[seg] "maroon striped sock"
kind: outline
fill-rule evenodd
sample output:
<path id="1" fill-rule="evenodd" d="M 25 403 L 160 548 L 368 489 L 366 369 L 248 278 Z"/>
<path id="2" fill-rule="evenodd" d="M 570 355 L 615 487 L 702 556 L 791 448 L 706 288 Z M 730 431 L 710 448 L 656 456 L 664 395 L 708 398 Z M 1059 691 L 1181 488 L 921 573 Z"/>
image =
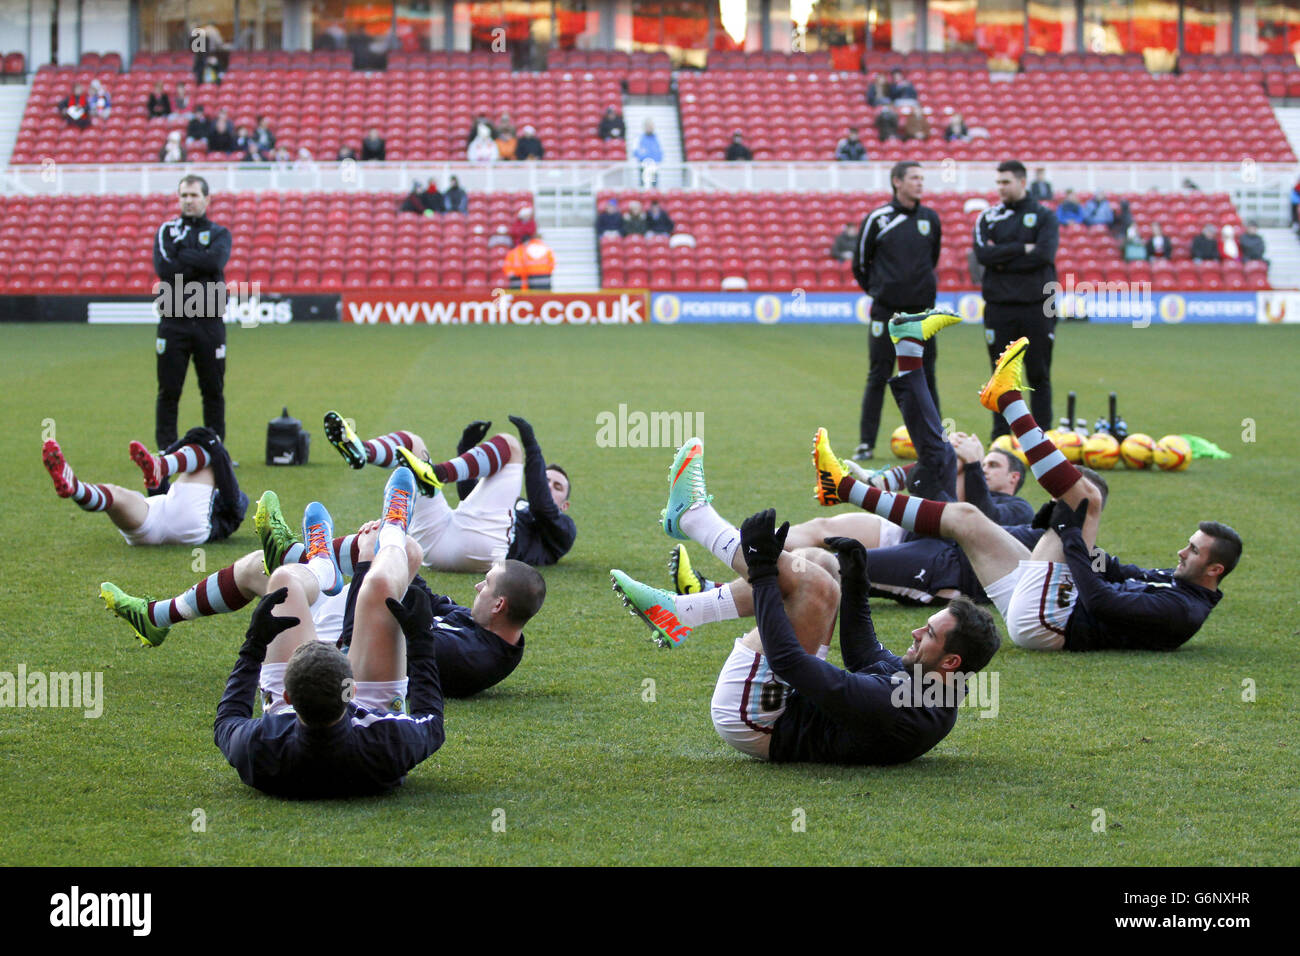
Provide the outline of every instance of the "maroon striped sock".
<path id="1" fill-rule="evenodd" d="M 400 447 L 414 449 L 413 436 L 408 432 L 398 430 L 371 440 L 363 442 L 367 463 L 382 467 L 390 467 L 397 461 L 396 449 Z"/>
<path id="2" fill-rule="evenodd" d="M 160 627 L 169 627 L 181 621 L 239 610 L 250 603 L 251 598 L 245 597 L 236 584 L 234 566 L 227 566 L 203 579 L 172 600 L 149 601 L 148 612 L 154 624 Z"/>
<path id="3" fill-rule="evenodd" d="M 881 490 L 847 476 L 840 483 L 838 493 L 842 501 L 851 502 L 917 534 L 930 537 L 941 537 L 941 517 L 946 503 Z"/>
<path id="4" fill-rule="evenodd" d="M 462 481 L 488 477 L 500 470 L 509 459 L 510 452 L 508 442 L 504 436 L 498 435 L 476 446 L 465 453 L 449 461 L 440 463 L 434 465 L 435 475 L 440 482 Z"/>

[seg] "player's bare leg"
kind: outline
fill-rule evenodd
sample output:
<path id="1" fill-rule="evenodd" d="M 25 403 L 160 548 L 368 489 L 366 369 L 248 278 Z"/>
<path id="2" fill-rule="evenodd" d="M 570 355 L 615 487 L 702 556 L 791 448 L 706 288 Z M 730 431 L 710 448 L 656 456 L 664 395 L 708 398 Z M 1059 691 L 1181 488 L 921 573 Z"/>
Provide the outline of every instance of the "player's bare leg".
<path id="1" fill-rule="evenodd" d="M 279 634 L 267 647 L 264 664 L 286 664 L 299 645 L 316 639 L 316 632 L 310 609 L 320 595 L 321 587 L 317 577 L 307 565 L 292 564 L 281 566 L 273 571 L 267 583 L 267 591 L 275 591 L 282 587 L 288 589 L 285 601 L 275 609 L 272 616 L 286 618 L 298 618 L 299 624 Z M 257 556 L 260 561 L 261 555 L 258 551 Z"/>
<path id="2" fill-rule="evenodd" d="M 362 543 L 374 539 L 374 558 L 357 595 L 352 643 L 349 655 L 355 679 L 359 682 L 389 682 L 406 678 L 406 645 L 398 622 L 387 607 L 387 599 L 401 602 L 419 567 L 424 554 L 406 532 L 415 500 L 415 477 L 407 467 L 397 467 L 390 477 L 385 490 L 383 510 L 378 529 L 367 530 L 363 535 Z"/>
<path id="3" fill-rule="evenodd" d="M 850 537 L 859 541 L 869 550 L 878 547 L 880 543 L 882 519 L 872 514 L 860 513 L 846 513 L 816 518 L 791 526 L 786 541 L 786 549 L 792 551 L 802 548 L 822 548 L 824 540 L 829 537 Z M 835 566 L 838 571 L 838 562 L 834 561 Z"/>
<path id="4" fill-rule="evenodd" d="M 820 548 L 803 548 L 793 551 L 787 550 L 778 561 L 778 582 L 786 610 L 802 646 L 810 653 L 815 653 L 820 646 L 828 647 L 833 640 L 839 600 L 839 562 L 836 556 Z M 752 590 L 747 578 L 747 568 L 735 568 L 741 576 L 728 584 L 738 618 L 746 618 L 754 615 Z M 822 603 L 829 595 L 833 609 L 829 617 L 821 613 Z M 761 651 L 761 646 L 752 649 Z"/>

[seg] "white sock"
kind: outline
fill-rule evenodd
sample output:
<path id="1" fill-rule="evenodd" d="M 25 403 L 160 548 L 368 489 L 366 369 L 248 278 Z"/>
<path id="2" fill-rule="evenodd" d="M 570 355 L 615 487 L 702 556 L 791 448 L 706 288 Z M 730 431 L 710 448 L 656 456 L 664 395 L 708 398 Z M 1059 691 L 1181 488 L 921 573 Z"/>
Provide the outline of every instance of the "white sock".
<path id="1" fill-rule="evenodd" d="M 707 548 L 710 552 L 727 566 L 731 568 L 732 560 L 740 544 L 740 533 L 738 529 L 723 519 L 710 504 L 706 503 L 690 509 L 683 513 L 679 521 L 681 530 L 693 540 Z"/>
<path id="2" fill-rule="evenodd" d="M 324 555 L 318 555 L 307 562 L 307 568 L 317 580 L 322 592 L 330 591 L 337 583 L 337 570 L 331 558 Z"/>
<path id="3" fill-rule="evenodd" d="M 723 586 L 688 595 L 677 595 L 676 600 L 677 614 L 682 623 L 689 627 L 695 627 L 701 624 L 740 618 L 729 585 Z"/>
<path id="4" fill-rule="evenodd" d="M 381 525 L 376 546 L 376 554 L 383 548 L 392 546 L 404 548 L 406 534 L 404 529 L 398 524 L 386 521 Z"/>

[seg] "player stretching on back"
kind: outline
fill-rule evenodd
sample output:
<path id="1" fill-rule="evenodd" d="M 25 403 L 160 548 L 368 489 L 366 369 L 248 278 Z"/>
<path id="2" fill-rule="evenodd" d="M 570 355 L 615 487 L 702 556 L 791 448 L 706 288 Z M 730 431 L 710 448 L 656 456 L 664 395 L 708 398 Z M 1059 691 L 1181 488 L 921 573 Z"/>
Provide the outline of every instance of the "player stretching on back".
<path id="1" fill-rule="evenodd" d="M 519 433 L 519 440 L 503 432 L 483 441 L 490 423 L 477 421 L 466 428 L 455 459 L 433 464 L 423 440 L 411 431 L 396 431 L 369 441 L 361 441 L 337 411 L 324 415 L 325 436 L 351 467 L 407 465 L 413 472 L 423 498 L 416 505 L 410 532 L 424 550 L 426 565 L 436 570 L 484 572 L 501 559 L 512 558 L 536 567 L 554 564 L 573 547 L 577 527 L 568 514 L 570 481 L 563 467 L 546 463 L 530 424 L 521 417 L 509 416 Z M 444 484 L 455 481 L 462 501 L 452 510 L 441 490 Z M 521 478 L 527 495 L 526 501 L 519 501 Z"/>
<path id="2" fill-rule="evenodd" d="M 355 634 L 349 656 L 316 639 L 308 609 L 320 592 L 337 590 L 342 578 L 330 545 L 333 524 L 324 506 L 313 502 L 304 512 L 303 531 L 308 543 L 308 563 L 282 565 L 271 574 L 271 591 L 259 604 L 218 708 L 214 729 L 215 742 L 246 784 L 276 796 L 315 798 L 383 793 L 401 785 L 410 770 L 440 747 L 444 740 L 442 695 L 431 630 L 432 622 L 427 597 L 418 590 L 401 603 L 420 563 L 408 550 L 406 528 L 415 493 L 413 475 L 401 467 L 389 479 L 371 572 L 357 594 Z M 259 719 L 252 716 L 260 673 L 281 664 L 275 686 L 264 689 L 272 701 Z"/>
<path id="3" fill-rule="evenodd" d="M 1003 415 L 1019 440 L 1038 482 L 1057 502 L 1050 516 L 1050 530 L 1031 551 L 969 504 L 940 502 L 881 491 L 845 475 L 829 444 L 824 428 L 818 431 L 813 447 L 819 499 L 825 506 L 849 501 L 920 534 L 954 539 L 962 546 L 987 594 L 1002 615 L 1013 643 L 1029 649 L 1087 651 L 1113 648 L 1175 650 L 1193 636 L 1222 597 L 1218 584 L 1235 567 L 1243 545 L 1234 529 L 1216 522 L 1201 522 L 1171 570 L 1150 570 L 1123 564 L 1103 552 L 1092 553 L 1104 500 L 1101 492 L 1065 459 L 1034 421 L 1022 397 L 1024 358 L 1029 341 L 1018 338 L 1003 352 L 979 398 L 985 407 Z"/>

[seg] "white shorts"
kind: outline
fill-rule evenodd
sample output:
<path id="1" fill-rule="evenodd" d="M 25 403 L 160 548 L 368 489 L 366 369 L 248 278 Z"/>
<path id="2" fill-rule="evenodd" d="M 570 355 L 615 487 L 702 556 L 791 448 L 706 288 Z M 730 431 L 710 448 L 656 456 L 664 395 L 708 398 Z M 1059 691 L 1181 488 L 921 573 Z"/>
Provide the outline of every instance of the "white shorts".
<path id="1" fill-rule="evenodd" d="M 731 653 L 720 672 L 711 704 L 713 725 L 722 739 L 739 751 L 761 759 L 768 759 L 772 726 L 784 712 L 790 687 L 773 674 L 765 656 L 750 649 L 737 639 Z"/>
<path id="2" fill-rule="evenodd" d="M 1021 560 L 1017 569 L 985 588 L 986 593 L 1002 615 L 1011 641 L 1022 648 L 1041 650 L 1060 650 L 1064 647 L 1066 626 L 1077 599 L 1077 591 L 1068 565 L 1058 562 Z"/>
<path id="3" fill-rule="evenodd" d="M 498 472 L 478 483 L 471 494 L 453 510 L 442 493 L 433 498 L 419 497 L 412 514 L 408 530 L 424 551 L 423 565 L 439 571 L 466 572 L 486 572 L 495 563 L 504 559 L 509 548 L 514 518 L 514 507 L 522 487 L 523 465 L 517 462 L 507 464 Z"/>
<path id="4" fill-rule="evenodd" d="M 211 535 L 211 515 L 217 492 L 215 486 L 194 481 L 175 482 L 165 495 L 156 495 L 146 499 L 148 510 L 144 521 L 137 529 L 130 531 L 119 529 L 129 546 L 175 544 L 194 545 L 206 543 Z"/>
<path id="5" fill-rule="evenodd" d="M 880 523 L 879 543 L 878 547 L 883 548 L 892 547 L 901 544 L 905 530 L 899 525 L 887 520 L 882 519 Z"/>
<path id="6" fill-rule="evenodd" d="M 345 586 L 337 595 L 332 596 L 320 595 L 310 608 L 312 618 L 318 640 L 336 645 L 342 631 L 349 587 Z"/>
<path id="7" fill-rule="evenodd" d="M 395 681 L 373 682 L 355 682 L 353 703 L 373 713 L 404 713 L 408 685 L 408 677 Z M 288 663 L 262 664 L 259 679 L 259 686 L 263 716 L 294 712 L 293 708 L 284 699 L 284 676 Z"/>

